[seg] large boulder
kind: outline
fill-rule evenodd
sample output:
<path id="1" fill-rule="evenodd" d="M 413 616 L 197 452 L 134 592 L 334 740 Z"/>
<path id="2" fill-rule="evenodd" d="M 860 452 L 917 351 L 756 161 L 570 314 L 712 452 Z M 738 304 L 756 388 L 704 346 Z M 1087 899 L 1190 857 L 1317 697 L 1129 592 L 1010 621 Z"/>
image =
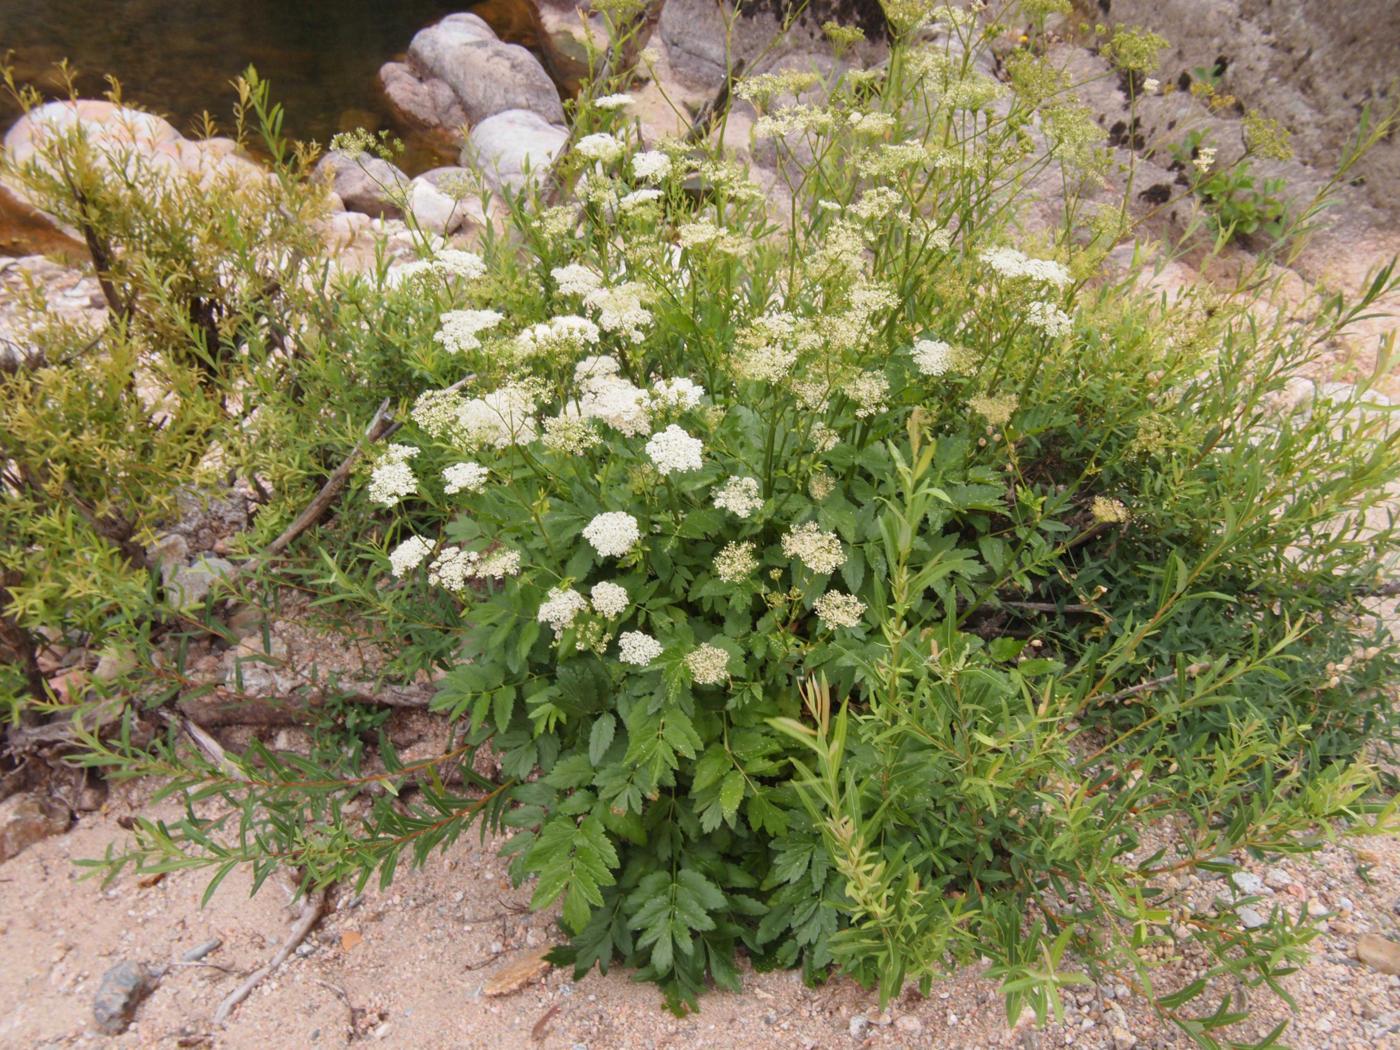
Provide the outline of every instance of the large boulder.
<path id="1" fill-rule="evenodd" d="M 525 48 L 500 41 L 485 22 L 473 14 L 453 14 L 416 34 L 408 51 L 409 64 L 424 78 L 434 78 L 445 83 L 457 98 L 468 121 L 474 125 L 505 111 L 520 110 L 533 112 L 547 123 L 561 123 L 565 117 L 557 89 L 538 60 Z"/>
<path id="2" fill-rule="evenodd" d="M 378 76 L 381 89 L 390 107 L 401 123 L 413 128 L 444 132 L 457 136 L 467 121 L 467 116 L 451 87 L 445 82 L 432 76 L 422 76 L 409 64 L 389 61 L 380 70 Z"/>
<path id="3" fill-rule="evenodd" d="M 329 151 L 316 165 L 315 176 L 329 181 L 330 186 L 348 211 L 362 212 L 371 216 L 397 218 L 402 216 L 400 201 L 408 191 L 409 179 L 400 169 L 383 159 L 366 153 L 350 153 L 342 151 Z"/>
<path id="4" fill-rule="evenodd" d="M 568 133 L 564 127 L 549 123 L 533 111 L 514 109 L 494 115 L 474 127 L 463 150 L 463 164 L 478 166 L 493 186 L 520 190 L 531 176 L 542 172 L 549 167 L 564 145 Z"/>
<path id="5" fill-rule="evenodd" d="M 409 190 L 409 208 L 418 224 L 424 229 L 442 235 L 449 235 L 468 225 L 481 225 L 485 220 L 479 198 L 474 191 L 477 180 L 468 169 L 457 167 L 440 167 L 421 174 L 412 180 Z"/>
<path id="6" fill-rule="evenodd" d="M 30 161 L 47 137 L 66 134 L 80 127 L 93 145 L 104 150 L 133 146 L 145 152 L 153 152 L 158 147 L 174 144 L 183 138 L 169 122 L 158 116 L 102 100 L 52 101 L 34 108 L 20 118 L 4 136 L 4 150 L 12 162 L 18 165 Z"/>
<path id="7" fill-rule="evenodd" d="M 776 60 L 791 52 L 825 52 L 830 50 L 820 27 L 827 20 L 863 26 L 869 41 L 855 49 L 861 64 L 870 64 L 882 53 L 885 43 L 884 16 L 877 0 L 819 0 L 803 4 L 799 18 L 784 32 L 782 22 L 798 5 L 791 0 L 767 0 L 742 5 L 739 24 L 731 34 L 725 24 L 736 16 L 715 0 L 667 0 L 660 17 L 657 36 L 665 46 L 670 68 L 687 88 L 713 91 L 723 83 L 728 64 L 743 60 L 749 73 L 768 71 Z"/>
<path id="8" fill-rule="evenodd" d="M 1189 87 L 1195 69 L 1214 69 L 1221 77 L 1220 90 L 1237 98 L 1244 108 L 1257 108 L 1289 128 L 1300 160 L 1324 173 L 1332 170 L 1354 135 L 1361 110 L 1368 103 L 1379 113 L 1395 102 L 1396 70 L 1400 63 L 1400 27 L 1395 0 L 1226 0 L 1205 4 L 1195 0 L 1114 0 L 1100 4 L 1106 22 L 1152 28 L 1168 40 L 1157 75 L 1162 82 Z M 1360 160 L 1351 173 L 1355 185 L 1374 208 L 1400 214 L 1400 136 L 1390 136 Z"/>

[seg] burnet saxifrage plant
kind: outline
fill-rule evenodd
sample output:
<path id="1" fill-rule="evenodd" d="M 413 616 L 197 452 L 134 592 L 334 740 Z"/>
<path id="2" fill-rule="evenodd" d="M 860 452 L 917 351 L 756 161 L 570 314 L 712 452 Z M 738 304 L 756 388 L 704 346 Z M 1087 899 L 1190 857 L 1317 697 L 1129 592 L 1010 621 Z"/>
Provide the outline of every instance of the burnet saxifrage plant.
<path id="1" fill-rule="evenodd" d="M 405 768 L 415 792 L 377 798 L 366 815 L 343 805 L 364 781 L 308 781 L 304 769 L 264 752 L 255 780 L 191 776 L 230 799 L 245 851 L 219 845 L 213 858 L 299 864 L 308 882 L 392 872 L 406 847 L 419 859 L 479 819 L 508 834 L 503 849 L 536 907 L 561 906 L 562 960 L 581 972 L 619 962 L 661 985 L 673 1006 L 694 1005 L 707 982 L 737 988 L 737 962 L 849 973 L 889 995 L 982 956 L 1004 983 L 1010 1013 L 1058 1014 L 1062 986 L 1112 972 L 1203 1044 L 1233 1019 L 1231 982 L 1276 984 L 1304 955 L 1314 922 L 1276 910 L 1254 930 L 1231 914 L 1248 896 L 1196 911 L 1164 882 L 1171 873 L 1308 848 L 1339 829 L 1389 825 L 1361 745 L 1391 732 L 1386 692 L 1396 650 L 1366 606 L 1394 532 L 1375 515 L 1397 473 L 1394 435 L 1366 387 L 1296 407 L 1289 396 L 1326 343 L 1365 306 L 1324 305 L 1302 326 L 1215 292 L 1165 304 L 1104 273 L 1103 256 L 1132 231 L 1119 204 L 1087 206 L 1075 190 L 1107 163 L 1091 121 L 1031 41 L 1008 58 L 1009 83 L 977 71 L 978 22 L 943 9 L 892 17 L 901 36 L 887 63 L 825 80 L 793 72 L 746 78 L 736 92 L 755 107 L 754 149 L 774 162 L 780 181 L 764 189 L 733 155 L 672 140 L 643 145 L 625 106 L 581 107 L 563 204 L 511 197 L 509 230 L 346 288 L 414 380 L 401 429 L 365 470 L 361 516 L 346 513 L 334 580 L 401 639 L 399 670 L 446 669 L 434 705 L 461 727 L 451 766 L 489 743 L 500 778 L 465 796 Z M 1060 222 L 1032 235 L 1016 226 L 1020 188 L 1048 171 L 1070 189 Z M 140 824 L 135 857 L 190 848 L 189 831 Z M 1209 961 L 1212 980 L 1186 984 L 1157 969 L 1182 953 Z"/>

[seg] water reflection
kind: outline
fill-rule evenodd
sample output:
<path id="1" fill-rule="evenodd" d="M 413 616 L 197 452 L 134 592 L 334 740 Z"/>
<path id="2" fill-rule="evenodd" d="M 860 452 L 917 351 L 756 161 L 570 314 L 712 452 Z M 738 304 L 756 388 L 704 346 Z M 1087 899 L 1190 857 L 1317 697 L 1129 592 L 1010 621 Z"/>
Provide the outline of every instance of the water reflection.
<path id="1" fill-rule="evenodd" d="M 285 106 L 287 134 L 324 143 L 337 131 L 362 126 L 375 130 L 391 126 L 390 113 L 375 85 L 379 66 L 403 52 L 415 31 L 454 10 L 472 9 L 486 18 L 503 38 L 534 49 L 557 82 L 568 79 L 531 0 L 491 0 L 475 5 L 455 0 L 0 0 L 0 51 L 10 52 L 19 77 L 51 95 L 61 90 L 52 65 L 65 57 L 80 71 L 79 86 L 84 96 L 97 97 L 104 89 L 103 74 L 118 77 L 129 100 L 167 115 L 182 132 L 194 133 L 204 111 L 226 125 L 233 97 L 229 83 L 251 62 L 271 84 L 275 98 Z M 403 166 L 414 172 L 449 160 L 441 145 L 425 141 L 409 143 L 418 151 L 402 159 Z M 7 125 L 15 114 L 11 106 L 2 117 Z"/>

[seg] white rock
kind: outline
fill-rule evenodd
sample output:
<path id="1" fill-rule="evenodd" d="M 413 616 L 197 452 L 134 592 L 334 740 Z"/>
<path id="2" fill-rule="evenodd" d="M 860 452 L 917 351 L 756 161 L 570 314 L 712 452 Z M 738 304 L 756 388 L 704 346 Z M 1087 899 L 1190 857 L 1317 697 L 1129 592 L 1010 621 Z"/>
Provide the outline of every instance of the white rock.
<path id="1" fill-rule="evenodd" d="M 167 596 L 178 608 L 186 609 L 199 604 L 207 597 L 217 579 L 231 575 L 235 570 L 234 565 L 226 559 L 209 556 L 202 556 L 189 566 L 177 566 L 167 581 Z"/>
<path id="2" fill-rule="evenodd" d="M 1247 895 L 1256 895 L 1262 893 L 1265 888 L 1263 880 L 1254 873 L 1241 871 L 1233 873 L 1230 877 L 1235 888 L 1241 893 Z"/>
<path id="3" fill-rule="evenodd" d="M 480 123 L 472 131 L 462 154 L 463 163 L 478 165 L 490 183 L 498 188 L 507 186 L 517 191 L 523 187 L 528 177 L 535 177 L 549 167 L 567 139 L 566 128 L 549 123 L 537 114 L 527 110 L 515 109 L 500 113 Z M 527 167 L 533 176 L 525 175 Z"/>
<path id="4" fill-rule="evenodd" d="M 508 110 L 531 110 L 547 122 L 563 122 L 564 113 L 557 89 L 537 59 L 526 48 L 501 42 L 482 19 L 472 14 L 454 14 L 414 35 L 408 54 L 410 67 L 445 82 L 458 99 L 468 121 L 475 124 Z"/>
<path id="5" fill-rule="evenodd" d="M 348 211 L 360 212 L 376 217 L 399 218 L 402 213 L 396 196 L 407 192 L 409 179 L 400 169 L 379 157 L 363 153 L 352 154 L 341 151 L 330 151 L 318 161 L 314 171 L 316 177 L 328 180 L 331 188 Z"/>
<path id="6" fill-rule="evenodd" d="M 1243 927 L 1248 930 L 1256 929 L 1263 926 L 1267 923 L 1267 919 L 1255 909 L 1248 907 L 1238 909 L 1238 916 Z"/>

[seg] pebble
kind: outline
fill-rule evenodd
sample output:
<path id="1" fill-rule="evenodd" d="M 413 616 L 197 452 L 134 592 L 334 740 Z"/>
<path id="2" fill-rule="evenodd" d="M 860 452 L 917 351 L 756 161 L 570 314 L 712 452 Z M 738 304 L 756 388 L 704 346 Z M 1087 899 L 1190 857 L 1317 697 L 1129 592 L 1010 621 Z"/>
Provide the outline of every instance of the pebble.
<path id="1" fill-rule="evenodd" d="M 923 1025 L 919 1018 L 912 1015 L 903 1015 L 894 1022 L 894 1027 L 900 1031 L 912 1034 L 917 1034 L 923 1031 Z M 949 1014 L 950 1023 L 956 1024 L 956 1015 Z"/>
<path id="2" fill-rule="evenodd" d="M 137 1006 L 154 987 L 154 977 L 143 964 L 124 959 L 104 974 L 94 1000 L 93 1013 L 98 1027 L 104 1034 L 115 1035 L 124 1032 L 131 1022 Z"/>
<path id="3" fill-rule="evenodd" d="M 869 1025 L 869 1021 L 865 1016 L 857 1014 L 850 1018 L 848 1025 L 848 1033 L 852 1039 L 858 1039 L 863 1037 Z"/>
<path id="4" fill-rule="evenodd" d="M 182 961 L 192 962 L 201 960 L 222 946 L 222 938 L 215 937 L 200 944 L 184 952 L 181 957 Z"/>
<path id="5" fill-rule="evenodd" d="M 1400 974 L 1400 944 L 1373 934 L 1367 934 L 1358 938 L 1355 947 L 1356 958 L 1373 969 L 1391 975 Z"/>
<path id="6" fill-rule="evenodd" d="M 1246 895 L 1257 895 L 1263 892 L 1265 888 L 1264 880 L 1254 873 L 1248 872 L 1236 872 L 1231 874 L 1231 880 L 1236 889 Z"/>
<path id="7" fill-rule="evenodd" d="M 1238 910 L 1238 917 L 1242 925 L 1246 929 L 1255 929 L 1266 925 L 1267 921 L 1257 910 L 1247 907 L 1243 907 Z"/>
<path id="8" fill-rule="evenodd" d="M 1293 878 L 1285 871 L 1277 866 L 1266 869 L 1264 876 L 1264 881 L 1267 886 L 1277 890 L 1284 889 L 1293 884 Z"/>

